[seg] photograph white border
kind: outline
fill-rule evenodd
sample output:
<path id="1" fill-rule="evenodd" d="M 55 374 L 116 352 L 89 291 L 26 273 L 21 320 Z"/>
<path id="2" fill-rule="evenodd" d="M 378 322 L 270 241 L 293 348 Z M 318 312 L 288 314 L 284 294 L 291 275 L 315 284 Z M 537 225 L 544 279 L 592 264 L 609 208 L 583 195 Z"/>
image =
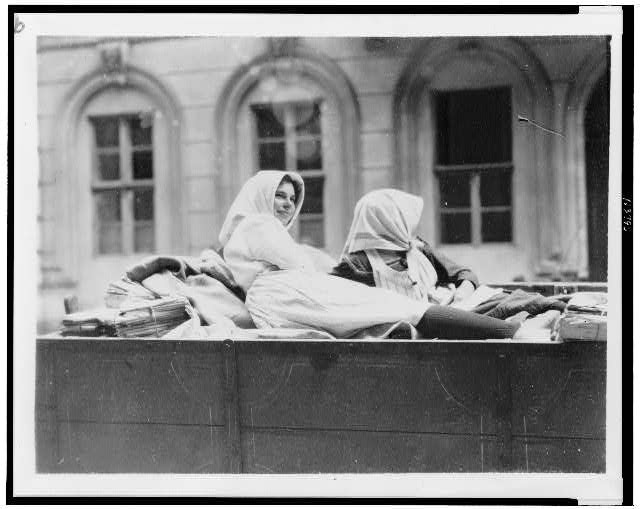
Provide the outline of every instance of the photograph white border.
<path id="1" fill-rule="evenodd" d="M 621 247 L 621 49 L 622 15 L 621 8 L 598 8 L 581 9 L 580 15 L 332 15 L 166 14 L 81 14 L 77 13 L 17 14 L 25 28 L 14 37 L 14 158 L 13 179 L 14 197 L 14 308 L 13 357 L 14 389 L 13 427 L 13 476 L 14 496 L 51 496 L 72 495 L 199 496 L 392 497 L 530 497 L 577 498 L 582 502 L 615 503 L 622 498 L 621 460 L 621 377 L 611 375 L 620 373 L 622 325 L 620 284 L 622 280 L 620 261 Z M 466 35 L 473 36 L 611 35 L 611 103 L 609 181 L 609 303 L 607 357 L 607 380 L 606 475 L 557 474 L 412 474 L 284 475 L 169 475 L 35 474 L 34 408 L 36 323 L 34 313 L 37 300 L 38 179 L 37 70 L 36 40 L 38 36 L 97 36 L 103 36 L 306 36 L 363 36 L 410 37 Z"/>

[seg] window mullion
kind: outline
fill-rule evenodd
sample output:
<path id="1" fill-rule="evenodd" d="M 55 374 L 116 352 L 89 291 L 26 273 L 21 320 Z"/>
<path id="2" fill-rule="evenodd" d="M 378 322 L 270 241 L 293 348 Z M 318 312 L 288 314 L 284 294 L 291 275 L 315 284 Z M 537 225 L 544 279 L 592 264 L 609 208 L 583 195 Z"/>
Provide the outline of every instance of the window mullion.
<path id="1" fill-rule="evenodd" d="M 99 154 L 99 148 L 97 142 L 96 126 L 92 123 L 92 159 L 91 178 L 91 182 L 97 182 L 101 180 L 100 175 L 100 170 L 99 163 L 100 165 Z"/>
<path id="2" fill-rule="evenodd" d="M 120 119 L 119 126 L 120 165 L 120 173 L 121 171 L 120 179 L 125 184 L 131 182 L 131 157 L 132 153 L 128 127 L 125 119 Z"/>
<path id="3" fill-rule="evenodd" d="M 134 234 L 133 215 L 133 191 L 125 187 L 121 193 L 122 244 L 124 254 L 131 254 L 133 251 L 133 238 Z M 132 182 L 132 150 L 128 123 L 125 118 L 121 118 L 119 124 L 119 143 L 121 148 L 120 155 L 121 181 L 125 186 Z"/>
<path id="4" fill-rule="evenodd" d="M 121 196 L 122 230 L 122 236 L 123 254 L 132 254 L 134 249 L 133 242 L 134 232 L 133 209 L 133 190 L 129 189 L 123 189 Z"/>
<path id="5" fill-rule="evenodd" d="M 471 225 L 472 243 L 474 246 L 478 246 L 482 243 L 481 232 L 481 214 L 480 191 L 480 173 L 474 173 L 470 179 L 471 217 Z"/>
<path id="6" fill-rule="evenodd" d="M 293 107 L 288 106 L 284 109 L 285 131 L 285 169 L 288 171 L 296 171 L 296 144 L 295 121 Z"/>

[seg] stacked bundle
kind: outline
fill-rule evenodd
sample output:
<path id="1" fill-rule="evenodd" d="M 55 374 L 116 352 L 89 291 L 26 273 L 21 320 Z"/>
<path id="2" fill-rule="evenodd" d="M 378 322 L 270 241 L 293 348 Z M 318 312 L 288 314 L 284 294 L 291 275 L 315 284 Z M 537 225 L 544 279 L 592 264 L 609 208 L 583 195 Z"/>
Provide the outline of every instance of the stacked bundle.
<path id="1" fill-rule="evenodd" d="M 118 309 L 106 308 L 99 308 L 68 314 L 63 318 L 61 333 L 64 336 L 112 337 L 116 336 L 124 338 L 143 337 L 151 336 L 160 337 L 192 317 L 195 312 L 186 298 L 179 296 L 159 298 L 142 302 L 129 302 Z"/>
<path id="2" fill-rule="evenodd" d="M 115 322 L 116 333 L 120 337 L 128 338 L 153 336 L 161 337 L 165 334 L 190 318 L 194 313 L 187 298 L 179 296 L 173 296 L 154 300 L 147 303 L 132 304 L 119 309 Z"/>
<path id="3" fill-rule="evenodd" d="M 157 299 L 160 296 L 148 289 L 138 282 L 133 281 L 126 276 L 117 281 L 110 283 L 106 291 L 105 300 L 107 307 L 114 308 L 118 308 L 126 303 L 143 303 Z"/>
<path id="4" fill-rule="evenodd" d="M 116 336 L 116 319 L 118 311 L 113 309 L 101 308 L 66 314 L 62 321 L 62 327 L 61 334 L 64 336 L 90 336 L 94 337 L 103 336 Z"/>
<path id="5" fill-rule="evenodd" d="M 608 301 L 606 293 L 594 292 L 584 292 L 580 293 L 576 293 L 569 301 L 565 310 L 558 323 L 558 339 L 565 341 L 577 341 L 581 340 L 600 341 L 606 341 L 607 337 L 607 311 Z"/>

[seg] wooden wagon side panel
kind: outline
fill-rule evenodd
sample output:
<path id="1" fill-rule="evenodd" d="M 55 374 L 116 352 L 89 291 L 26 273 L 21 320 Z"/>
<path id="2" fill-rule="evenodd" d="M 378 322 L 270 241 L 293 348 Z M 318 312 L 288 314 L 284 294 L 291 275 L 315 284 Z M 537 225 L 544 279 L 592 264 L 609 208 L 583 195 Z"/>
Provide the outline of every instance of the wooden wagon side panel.
<path id="1" fill-rule="evenodd" d="M 56 354 L 39 357 L 38 372 L 54 382 L 55 396 L 50 398 L 48 415 L 39 411 L 37 420 L 50 420 L 52 429 L 47 443 L 37 449 L 39 471 L 75 472 L 216 472 L 226 470 L 226 456 L 223 364 L 219 345 L 188 345 L 187 349 L 171 343 L 135 341 L 70 341 L 56 343 L 55 348 L 44 348 Z"/>
<path id="2" fill-rule="evenodd" d="M 532 355 L 514 355 L 514 378 L 512 386 L 514 405 L 513 415 L 514 469 L 530 472 L 605 472 L 606 462 L 606 343 L 590 342 L 564 344 L 558 354 L 552 355 L 552 351 L 539 351 Z"/>
<path id="3" fill-rule="evenodd" d="M 238 361 L 243 470 L 249 472 L 477 472 L 497 469 L 496 422 L 494 405 L 495 367 L 492 348 L 469 355 L 466 346 L 388 343 L 327 344 L 304 349 L 276 347 L 268 343 L 239 347 Z"/>
<path id="4" fill-rule="evenodd" d="M 36 449 L 38 472 L 227 472 L 231 473 L 378 472 L 603 472 L 605 459 L 606 343 L 532 344 L 510 342 L 366 341 L 174 341 L 53 338 L 38 340 L 36 395 Z"/>

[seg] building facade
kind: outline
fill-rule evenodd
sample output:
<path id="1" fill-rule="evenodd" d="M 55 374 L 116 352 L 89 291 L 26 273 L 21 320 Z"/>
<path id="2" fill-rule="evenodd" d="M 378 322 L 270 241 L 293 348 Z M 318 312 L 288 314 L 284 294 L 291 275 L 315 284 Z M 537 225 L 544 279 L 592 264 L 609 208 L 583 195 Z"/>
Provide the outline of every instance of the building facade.
<path id="1" fill-rule="evenodd" d="M 364 192 L 381 187 L 396 187 L 423 196 L 425 203 L 420 234 L 450 257 L 473 268 L 484 283 L 537 278 L 550 268 L 566 277 L 606 281 L 609 90 L 609 43 L 607 37 L 351 38 L 248 38 L 184 37 L 111 39 L 43 37 L 38 39 L 38 97 L 40 225 L 39 327 L 42 331 L 56 326 L 63 312 L 63 296 L 76 294 L 82 308 L 101 304 L 107 283 L 120 277 L 128 265 L 152 253 L 195 254 L 208 247 L 218 248 L 217 235 L 229 205 L 244 181 L 259 169 L 288 169 L 302 173 L 308 196 L 293 236 L 338 256 L 347 233 L 356 201 Z"/>

